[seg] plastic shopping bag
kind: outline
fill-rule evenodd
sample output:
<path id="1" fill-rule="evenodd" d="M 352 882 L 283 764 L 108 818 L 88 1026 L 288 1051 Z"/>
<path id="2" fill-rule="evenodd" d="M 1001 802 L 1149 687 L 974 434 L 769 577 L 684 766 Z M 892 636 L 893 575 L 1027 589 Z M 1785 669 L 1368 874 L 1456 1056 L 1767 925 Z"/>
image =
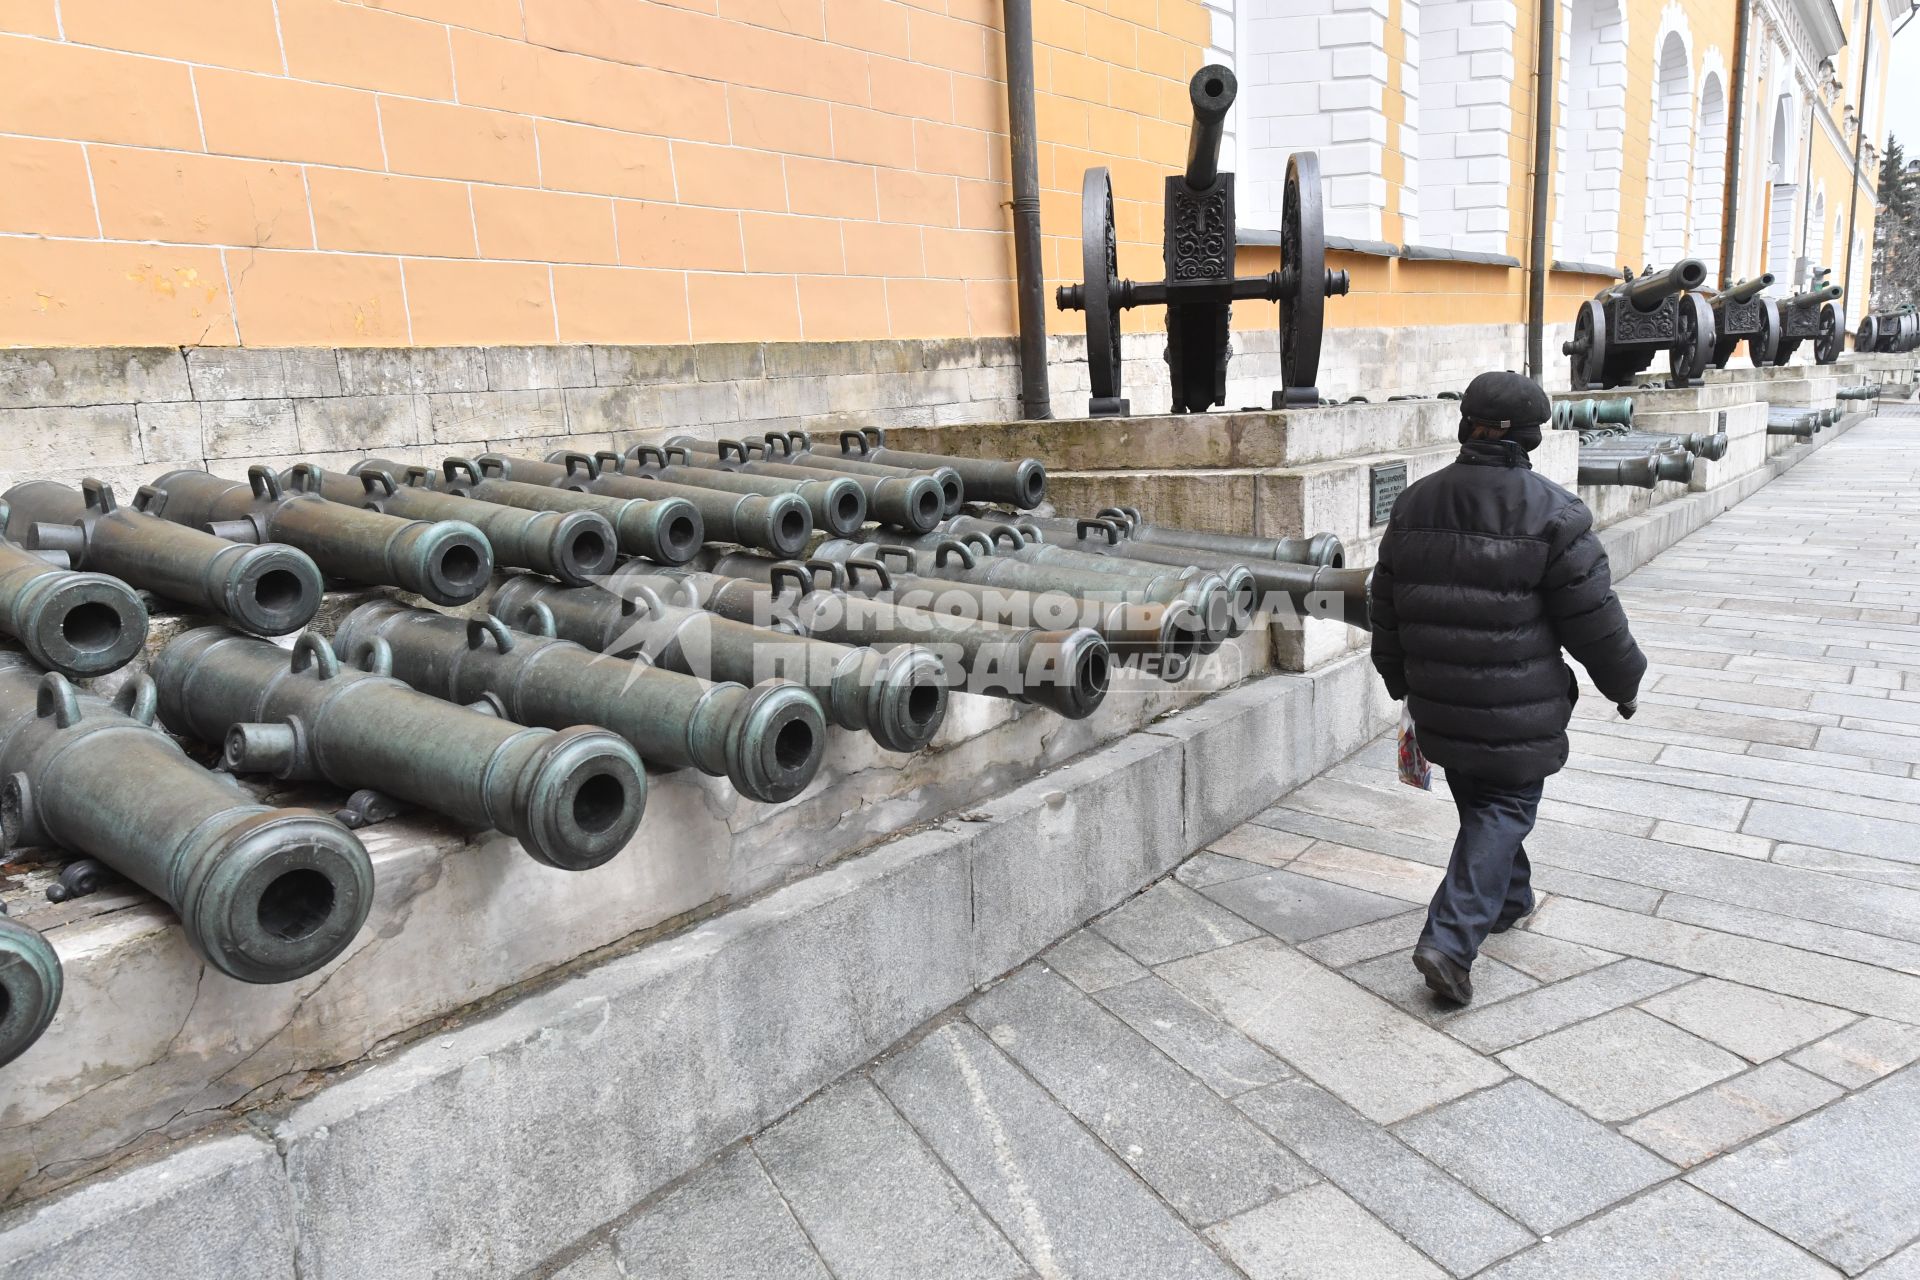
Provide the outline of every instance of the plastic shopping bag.
<path id="1" fill-rule="evenodd" d="M 1432 790 L 1432 768 L 1419 747 L 1412 717 L 1403 705 L 1399 729 L 1397 758 L 1399 779 L 1402 783 L 1424 790 Z"/>

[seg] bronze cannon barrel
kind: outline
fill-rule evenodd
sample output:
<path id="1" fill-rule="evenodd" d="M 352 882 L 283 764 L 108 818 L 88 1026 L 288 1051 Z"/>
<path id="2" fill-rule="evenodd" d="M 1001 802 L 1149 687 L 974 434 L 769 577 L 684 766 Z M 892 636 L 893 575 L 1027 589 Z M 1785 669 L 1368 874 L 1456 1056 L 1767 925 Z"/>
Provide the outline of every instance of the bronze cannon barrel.
<path id="1" fill-rule="evenodd" d="M 212 966 L 242 982 L 288 982 L 326 965 L 348 946 L 368 915 L 373 893 L 373 869 L 359 839 L 334 819 L 314 812 L 263 806 L 228 777 L 195 764 L 174 740 L 154 726 L 156 683 L 144 675 L 125 685 L 112 702 L 78 691 L 59 675 L 43 673 L 15 655 L 0 656 L 0 773 L 6 777 L 4 806 L 8 841 L 18 846 L 50 846 L 93 857 L 172 906 L 195 950 Z M 272 644 L 210 627 L 187 634 L 223 636 L 285 656 Z"/>
<path id="2" fill-rule="evenodd" d="M 644 656 L 663 670 L 743 685 L 758 685 L 770 677 L 790 679 L 808 689 L 836 725 L 868 733 L 888 751 L 914 752 L 930 744 L 948 712 L 948 689 L 940 658 L 925 649 L 903 644 L 881 651 L 820 640 L 713 615 L 687 605 L 665 602 L 656 585 L 678 584 L 669 570 L 633 562 L 600 586 L 571 588 L 523 575 L 508 581 L 488 603 L 492 615 L 521 629 L 540 628 L 612 657 Z"/>
<path id="3" fill-rule="evenodd" d="M 1786 307 L 1794 309 L 1804 309 L 1818 306 L 1823 303 L 1840 299 L 1844 293 L 1843 287 L 1836 283 L 1824 282 L 1804 291 L 1792 295 L 1784 302 Z"/>
<path id="4" fill-rule="evenodd" d="M 63 990 L 63 974 L 57 954 L 41 933 L 26 925 L 7 919 L 4 906 L 0 906 L 0 1067 L 8 1063 L 34 1044 L 49 1024 L 60 1003 Z"/>
<path id="5" fill-rule="evenodd" d="M 1719 297 L 1730 303 L 1746 302 L 1757 296 L 1775 282 L 1776 276 L 1770 272 L 1766 272 L 1721 291 Z"/>
<path id="6" fill-rule="evenodd" d="M 167 499 L 163 492 L 144 486 L 131 507 L 119 507 L 110 485 L 85 479 L 79 491 L 53 481 L 29 481 L 7 491 L 3 499 L 8 506 L 7 537 L 33 550 L 66 552 L 75 568 L 100 572 L 188 607 L 215 612 L 242 629 L 265 635 L 283 634 L 303 627 L 319 608 L 324 586 L 321 572 L 307 555 L 292 546 L 277 544 L 245 545 L 162 518 Z"/>
<path id="7" fill-rule="evenodd" d="M 1699 288 L 1706 281 L 1706 267 L 1698 258 L 1685 258 L 1663 271 L 1642 276 L 1616 286 L 1639 311 L 1652 311 L 1668 297 L 1685 291 Z"/>
<path id="8" fill-rule="evenodd" d="M 578 871 L 604 864 L 625 846 L 641 820 L 646 792 L 642 761 L 629 743 L 606 729 L 577 725 L 563 729 L 532 728 L 421 693 L 388 674 L 383 644 L 369 670 L 343 665 L 325 640 L 311 630 L 298 637 L 291 659 L 285 649 L 217 628 L 200 628 L 171 641 L 153 665 L 162 719 L 174 731 L 224 745 L 225 766 L 234 773 L 264 773 L 285 779 L 322 779 L 348 789 L 371 788 L 470 824 L 515 835 L 528 855 L 546 866 Z"/>
<path id="9" fill-rule="evenodd" d="M 494 550 L 478 528 L 457 520 L 422 521 L 332 502 L 306 487 L 318 474 L 303 463 L 290 470 L 286 487 L 270 467 L 254 465 L 245 484 L 191 469 L 164 474 L 151 486 L 165 496 L 158 513 L 175 523 L 207 529 L 236 541 L 282 543 L 308 554 L 326 575 L 358 583 L 396 586 L 445 605 L 463 604 L 477 597 L 489 584 Z"/>
<path id="10" fill-rule="evenodd" d="M 359 663 L 382 640 L 389 647 L 394 675 L 422 692 L 465 705 L 487 700 L 515 722 L 557 729 L 595 723 L 620 735 L 648 762 L 672 768 L 694 767 L 709 775 L 727 777 L 744 796 L 773 804 L 793 798 L 812 781 L 822 757 L 826 726 L 819 703 L 805 689 L 788 681 L 768 681 L 750 689 L 738 683 L 714 683 L 647 664 L 610 657 L 566 639 L 512 631 L 498 615 L 464 620 L 384 600 L 362 605 L 343 621 L 332 645 L 343 661 Z"/>
<path id="11" fill-rule="evenodd" d="M 146 609 L 133 589 L 115 577 L 67 569 L 63 552 L 31 552 L 13 542 L 0 539 L 0 631 L 15 638 L 41 666 L 75 677 L 97 676 L 120 668 L 142 649 L 150 622 Z M 4 504 L 0 502 L 0 528 L 6 523 Z"/>
<path id="12" fill-rule="evenodd" d="M 1190 190 L 1202 191 L 1212 186 L 1218 175 L 1220 154 L 1226 117 L 1237 95 L 1237 80 L 1231 69 L 1219 64 L 1209 64 L 1199 69 L 1190 82 L 1189 93 L 1193 114 L 1184 179 Z"/>

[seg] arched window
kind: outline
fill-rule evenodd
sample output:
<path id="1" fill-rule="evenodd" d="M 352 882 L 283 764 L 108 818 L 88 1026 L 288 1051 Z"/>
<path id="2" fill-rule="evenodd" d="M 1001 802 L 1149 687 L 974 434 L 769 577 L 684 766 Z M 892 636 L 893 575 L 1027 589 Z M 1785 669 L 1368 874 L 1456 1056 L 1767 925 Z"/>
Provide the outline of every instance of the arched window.
<path id="1" fill-rule="evenodd" d="M 1420 7 L 1418 172 L 1419 190 L 1419 243 L 1434 247 L 1504 254 L 1510 229 L 1510 154 L 1514 114 L 1511 108 L 1517 11 L 1513 0 L 1429 0 Z"/>
<path id="2" fill-rule="evenodd" d="M 1645 248 L 1647 264 L 1662 268 L 1685 256 L 1689 221 L 1689 193 L 1693 138 L 1690 57 L 1685 38 L 1679 31 L 1669 31 L 1661 42 L 1655 73 L 1652 132 L 1648 171 Z"/>
<path id="3" fill-rule="evenodd" d="M 1721 247 L 1728 120 L 1726 95 L 1719 75 L 1710 71 L 1703 77 L 1700 95 L 1698 139 L 1693 166 L 1693 225 L 1689 252 L 1707 262 L 1710 279 L 1717 276 Z"/>
<path id="4" fill-rule="evenodd" d="M 1847 306 L 1851 315 L 1863 316 L 1872 310 L 1868 289 L 1871 265 L 1868 247 L 1863 235 L 1856 227 L 1852 244 L 1852 275 L 1847 287 Z"/>
<path id="5" fill-rule="evenodd" d="M 1620 192 L 1624 161 L 1627 18 L 1619 0 L 1570 0 L 1566 13 L 1562 86 L 1558 140 L 1559 166 L 1555 190 L 1555 257 L 1610 268 L 1619 263 Z"/>
<path id="6" fill-rule="evenodd" d="M 1811 280 L 1812 272 L 1823 264 L 1826 228 L 1825 224 L 1826 202 L 1823 183 L 1815 190 L 1804 253 L 1806 264 L 1805 272 L 1798 280 L 1799 287 L 1805 287 Z"/>
<path id="7" fill-rule="evenodd" d="M 1794 181 L 1797 141 L 1795 102 L 1790 94 L 1780 94 L 1776 100 L 1771 133 L 1768 173 L 1768 236 L 1767 269 L 1777 278 L 1769 293 L 1785 296 L 1791 289 L 1793 276 L 1794 214 L 1797 192 Z"/>

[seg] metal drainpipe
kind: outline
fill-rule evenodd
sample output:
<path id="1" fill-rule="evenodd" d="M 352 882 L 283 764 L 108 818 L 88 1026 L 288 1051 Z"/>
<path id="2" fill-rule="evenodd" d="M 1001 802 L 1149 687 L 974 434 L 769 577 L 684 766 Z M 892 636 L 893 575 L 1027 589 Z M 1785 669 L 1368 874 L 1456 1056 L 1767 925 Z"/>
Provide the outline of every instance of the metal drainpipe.
<path id="1" fill-rule="evenodd" d="M 1736 15 L 1734 76 L 1730 104 L 1731 116 L 1728 145 L 1720 252 L 1720 284 L 1723 289 L 1731 285 L 1733 279 L 1739 186 L 1741 171 L 1740 161 L 1745 105 L 1745 82 L 1747 78 L 1749 34 L 1749 0 L 1738 0 Z"/>
<path id="2" fill-rule="evenodd" d="M 1026 419 L 1051 418 L 1046 349 L 1046 316 L 1041 252 L 1031 0 L 1005 0 L 1003 12 L 1014 216 L 1013 225 L 1022 412 Z"/>
<path id="3" fill-rule="evenodd" d="M 1544 331 L 1546 283 L 1551 264 L 1547 248 L 1547 209 L 1549 194 L 1549 172 L 1552 160 L 1552 122 L 1554 99 L 1554 73 L 1556 62 L 1554 12 L 1559 0 L 1540 0 L 1535 75 L 1536 94 L 1534 165 L 1529 256 L 1529 308 L 1527 342 L 1527 367 L 1531 377 L 1544 382 L 1543 335 Z"/>
<path id="4" fill-rule="evenodd" d="M 1852 177 L 1848 217 L 1846 227 L 1847 236 L 1842 281 L 1844 287 L 1851 287 L 1852 248 L 1857 232 L 1856 223 L 1860 178 L 1860 158 L 1866 127 L 1864 107 L 1868 89 L 1867 62 L 1871 47 L 1873 16 L 1876 0 L 1868 0 L 1862 45 L 1860 76 L 1861 80 L 1856 119 L 1856 138 L 1851 169 Z M 1863 298 L 1860 302 L 1861 314 L 1868 314 L 1868 300 Z"/>

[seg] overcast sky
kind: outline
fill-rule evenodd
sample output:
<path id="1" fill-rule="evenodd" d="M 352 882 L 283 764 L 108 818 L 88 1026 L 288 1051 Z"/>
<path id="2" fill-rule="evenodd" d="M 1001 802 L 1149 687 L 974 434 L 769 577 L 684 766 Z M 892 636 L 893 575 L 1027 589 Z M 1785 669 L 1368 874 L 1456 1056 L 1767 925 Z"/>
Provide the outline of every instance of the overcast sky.
<path id="1" fill-rule="evenodd" d="M 1920 157 L 1920 19 L 1916 19 L 1893 43 L 1886 106 L 1887 129 L 1899 139 L 1910 158 Z M 1884 146 L 1885 138 L 1872 140 Z"/>

